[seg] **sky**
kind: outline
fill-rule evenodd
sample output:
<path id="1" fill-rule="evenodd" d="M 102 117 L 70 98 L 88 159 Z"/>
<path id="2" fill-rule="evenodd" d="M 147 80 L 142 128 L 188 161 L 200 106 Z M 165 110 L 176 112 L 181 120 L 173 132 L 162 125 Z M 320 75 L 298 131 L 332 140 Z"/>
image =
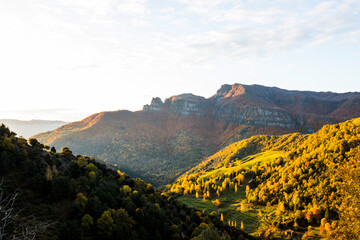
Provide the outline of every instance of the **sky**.
<path id="1" fill-rule="evenodd" d="M 206 0 L 14 0 L 0 0 L 0 89 L 1 93 L 0 118 L 61 120 L 68 121 L 77 121 L 97 112 L 124 109 L 138 111 L 154 97 L 164 98 L 183 93 L 191 93 L 206 97 L 215 94 L 222 84 L 257 84 L 295 90 L 330 91 L 337 92 L 360 91 L 360 0 L 323 1 L 319 0 Z"/>

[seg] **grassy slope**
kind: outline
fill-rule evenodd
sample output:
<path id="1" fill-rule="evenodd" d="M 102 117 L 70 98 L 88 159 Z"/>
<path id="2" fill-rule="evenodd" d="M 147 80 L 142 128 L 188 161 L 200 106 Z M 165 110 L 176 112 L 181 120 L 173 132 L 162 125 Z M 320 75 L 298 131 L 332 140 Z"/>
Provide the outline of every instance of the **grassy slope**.
<path id="1" fill-rule="evenodd" d="M 206 159 L 200 164 L 183 175 L 173 186 L 194 177 L 193 183 L 198 182 L 204 182 L 210 180 L 222 175 L 229 175 L 242 169 L 248 169 L 255 165 L 267 167 L 281 157 L 291 165 L 292 161 L 288 154 L 292 154 L 299 149 L 307 149 L 311 153 L 311 151 L 319 152 L 323 151 L 321 146 L 317 149 L 316 144 L 322 143 L 324 144 L 331 143 L 338 144 L 342 139 L 346 139 L 352 147 L 358 146 L 350 144 L 355 144 L 358 133 L 354 129 L 352 133 L 348 130 L 356 128 L 360 125 L 360 117 L 346 122 L 335 125 L 326 126 L 317 133 L 311 135 L 291 134 L 278 137 L 260 136 L 250 138 L 233 144 Z M 246 233 L 258 234 L 260 229 L 264 226 L 268 227 L 275 219 L 276 206 L 265 206 L 250 204 L 246 204 L 247 210 L 243 212 L 240 211 L 240 203 L 246 199 L 245 189 L 248 184 L 250 179 L 245 179 L 243 185 L 239 186 L 237 193 L 228 189 L 221 193 L 220 197 L 214 194 L 209 199 L 203 200 L 200 193 L 198 199 L 191 195 L 184 195 L 179 198 L 186 204 L 201 209 L 211 211 L 216 211 L 224 214 L 224 222 L 231 221 L 236 221 L 238 227 L 243 220 Z M 337 132 L 336 127 L 341 131 L 345 131 L 348 135 L 342 138 L 339 136 L 334 137 Z M 312 228 L 315 235 L 319 236 L 319 228 L 316 224 Z M 222 204 L 219 208 L 211 202 L 218 198 Z M 276 235 L 274 236 L 280 239 L 284 236 Z M 332 150 L 328 149 L 323 153 L 325 154 Z M 307 157 L 306 151 L 303 156 Z M 335 141 L 333 138 L 339 139 Z"/>
<path id="2" fill-rule="evenodd" d="M 248 233 L 255 233 L 259 226 L 259 222 L 261 218 L 258 214 L 260 210 L 264 215 L 276 209 L 272 207 L 266 208 L 267 207 L 257 206 L 256 208 L 248 206 L 246 211 L 242 212 L 238 209 L 241 201 L 246 200 L 246 196 L 245 192 L 246 184 L 239 186 L 237 194 L 232 191 L 227 191 L 222 194 L 219 199 L 222 204 L 220 207 L 216 207 L 211 201 L 212 201 L 218 198 L 205 199 L 197 198 L 191 195 L 185 195 L 178 198 L 180 200 L 185 204 L 190 207 L 210 212 L 215 211 L 224 215 L 224 222 L 232 221 L 236 221 L 238 228 L 242 220 L 244 224 L 244 231 Z M 284 156 L 284 153 L 277 151 L 268 151 L 248 156 L 240 160 L 235 162 L 231 168 L 224 167 L 204 173 L 198 177 L 206 179 L 221 172 L 226 174 L 235 170 L 252 166 L 257 163 L 264 163 L 272 161 L 280 156 Z"/>
<path id="3" fill-rule="evenodd" d="M 268 150 L 270 151 L 267 151 L 252 155 L 246 157 L 240 160 L 233 163 L 231 167 L 226 167 L 226 166 L 219 168 L 218 169 L 206 172 L 199 176 L 199 177 L 207 179 L 208 178 L 214 175 L 216 175 L 220 173 L 227 174 L 234 171 L 244 168 L 249 168 L 256 164 L 257 163 L 265 163 L 270 162 L 274 160 L 279 157 L 285 157 L 285 153 L 284 153 L 280 151 L 274 151 Z"/>
<path id="4" fill-rule="evenodd" d="M 179 197 L 178 199 L 188 206 L 207 211 L 215 211 L 224 215 L 224 222 L 232 221 L 236 221 L 238 228 L 243 220 L 245 232 L 252 234 L 256 232 L 259 226 L 261 218 L 259 210 L 263 216 L 277 209 L 273 207 L 255 206 L 248 206 L 244 212 L 240 211 L 240 202 L 246 200 L 246 196 L 245 191 L 247 183 L 246 181 L 244 185 L 239 186 L 237 193 L 227 189 L 219 198 L 222 205 L 218 208 L 211 202 L 218 198 L 215 197 L 208 199 L 197 198 L 192 195 L 184 195 Z M 233 161 L 230 167 L 225 166 L 220 161 L 220 167 L 210 171 L 202 171 L 198 178 L 208 179 L 221 173 L 225 175 L 240 169 L 249 168 L 257 164 L 262 165 L 269 162 L 275 161 L 277 158 L 286 156 L 285 152 L 279 150 L 296 139 L 301 138 L 301 136 L 296 133 L 287 135 L 283 139 L 273 142 L 273 148 L 277 150 L 267 150 L 257 153 L 248 155 L 243 158 Z M 214 155 L 209 157 L 205 162 L 218 158 L 225 159 L 230 156 L 234 156 L 239 152 L 237 151 L 246 145 L 244 143 L 249 140 L 244 140 L 233 144 L 220 151 Z M 260 138 L 258 137 L 253 137 L 253 139 Z M 264 136 L 260 136 L 261 139 Z"/>

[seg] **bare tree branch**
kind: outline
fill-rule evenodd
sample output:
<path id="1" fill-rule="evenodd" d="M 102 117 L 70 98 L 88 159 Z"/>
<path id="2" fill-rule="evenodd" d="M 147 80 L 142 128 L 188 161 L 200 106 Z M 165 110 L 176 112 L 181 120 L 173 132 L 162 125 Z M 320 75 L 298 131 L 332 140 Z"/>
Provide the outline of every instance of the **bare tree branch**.
<path id="1" fill-rule="evenodd" d="M 6 196 L 2 187 L 3 180 L 2 178 L 0 185 L 0 240 L 14 239 L 18 239 L 31 240 L 35 239 L 38 232 L 45 231 L 49 226 L 56 224 L 53 222 L 51 223 L 47 221 L 40 221 L 32 215 L 25 217 L 21 217 L 21 210 L 16 210 L 15 212 L 14 206 L 16 199 L 18 196 L 17 192 L 10 196 Z"/>

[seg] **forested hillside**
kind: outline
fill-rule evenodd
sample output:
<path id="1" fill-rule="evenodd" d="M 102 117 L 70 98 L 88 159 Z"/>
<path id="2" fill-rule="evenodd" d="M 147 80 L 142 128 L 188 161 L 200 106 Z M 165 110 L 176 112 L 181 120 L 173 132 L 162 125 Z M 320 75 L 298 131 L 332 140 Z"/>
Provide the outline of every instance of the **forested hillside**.
<path id="1" fill-rule="evenodd" d="M 291 91 L 273 87 L 254 85 L 232 84 L 234 85 L 223 85 L 210 99 L 190 94 L 181 94 L 167 98 L 164 102 L 159 98 L 153 98 L 151 104 L 144 106 L 143 111 L 130 112 L 126 111 L 103 112 L 91 115 L 81 121 L 68 124 L 53 131 L 40 134 L 35 136 L 40 142 L 60 148 L 69 147 L 77 154 L 89 154 L 112 165 L 118 166 L 135 176 L 143 179 L 157 186 L 171 183 L 179 176 L 201 162 L 205 158 L 234 142 L 260 134 L 277 135 L 296 132 L 311 133 L 318 130 L 325 124 L 336 123 L 360 116 L 360 93 L 342 93 L 299 91 Z"/>
<path id="2" fill-rule="evenodd" d="M 276 134 L 292 132 L 290 129 L 274 126 L 258 126 L 240 125 L 194 115 L 186 116 L 181 116 L 173 113 L 144 111 L 134 112 L 122 111 L 106 112 L 95 114 L 79 122 L 72 123 L 50 132 L 35 136 L 40 141 L 59 148 L 66 146 L 71 148 L 74 153 L 93 155 L 98 159 L 132 173 L 132 176 L 139 177 L 157 186 L 169 183 L 188 170 L 199 163 L 204 157 L 212 154 L 220 148 L 238 140 L 264 133 Z"/>
<path id="3" fill-rule="evenodd" d="M 0 187 L 0 239 L 135 239 L 208 239 L 208 235 L 215 239 L 252 239 L 238 229 L 224 225 L 216 212 L 208 213 L 189 208 L 165 193 L 156 190 L 149 184 L 142 180 L 131 178 L 122 172 L 113 170 L 89 157 L 80 155 L 74 156 L 69 148 L 63 148 L 61 152 L 40 143 L 35 139 L 26 140 L 18 137 L 2 124 L 0 130 L 0 174 L 1 178 Z"/>
<path id="4" fill-rule="evenodd" d="M 167 186 L 170 191 L 184 196 L 180 198 L 189 205 L 196 205 L 209 203 L 208 208 L 213 208 L 224 215 L 225 221 L 241 221 L 247 231 L 270 238 L 287 234 L 306 238 L 360 239 L 360 211 L 358 207 L 360 203 L 360 119 L 358 118 L 343 123 L 325 126 L 314 134 L 305 135 L 296 133 L 280 136 L 258 136 L 232 144 L 207 159 L 202 163 L 182 176 L 172 185 Z"/>

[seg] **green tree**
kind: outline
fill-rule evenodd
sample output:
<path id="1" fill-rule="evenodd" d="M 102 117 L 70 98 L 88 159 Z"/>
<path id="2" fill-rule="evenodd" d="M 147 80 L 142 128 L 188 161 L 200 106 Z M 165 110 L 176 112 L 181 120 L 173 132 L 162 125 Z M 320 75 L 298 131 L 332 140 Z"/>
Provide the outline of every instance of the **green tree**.
<path id="1" fill-rule="evenodd" d="M 88 214 L 86 214 L 82 217 L 81 222 L 81 239 L 84 240 L 93 239 L 91 238 L 92 234 L 92 228 L 94 223 L 93 218 Z"/>
<path id="2" fill-rule="evenodd" d="M 79 205 L 82 210 L 83 211 L 84 211 L 88 201 L 88 198 L 82 193 L 78 193 L 75 200 L 74 199 L 74 204 Z"/>
<path id="3" fill-rule="evenodd" d="M 107 210 L 108 211 L 104 211 L 100 218 L 97 221 L 97 226 L 99 235 L 107 236 L 111 236 L 112 234 L 113 229 L 114 221 L 111 215 L 111 211 Z"/>
<path id="4" fill-rule="evenodd" d="M 33 138 L 29 138 L 28 141 L 31 146 L 33 146 L 33 147 L 38 145 L 40 143 L 36 140 L 38 139 Z"/>
<path id="5" fill-rule="evenodd" d="M 63 146 L 62 151 L 61 153 L 66 156 L 71 156 L 72 154 L 72 152 L 68 147 L 64 147 Z"/>
<path id="6" fill-rule="evenodd" d="M 52 153 L 56 153 L 56 149 L 53 145 L 50 150 Z"/>
<path id="7" fill-rule="evenodd" d="M 86 231 L 90 231 L 92 226 L 93 226 L 94 222 L 93 223 L 93 218 L 88 214 L 86 214 L 82 217 L 81 222 L 81 228 L 85 230 Z"/>

